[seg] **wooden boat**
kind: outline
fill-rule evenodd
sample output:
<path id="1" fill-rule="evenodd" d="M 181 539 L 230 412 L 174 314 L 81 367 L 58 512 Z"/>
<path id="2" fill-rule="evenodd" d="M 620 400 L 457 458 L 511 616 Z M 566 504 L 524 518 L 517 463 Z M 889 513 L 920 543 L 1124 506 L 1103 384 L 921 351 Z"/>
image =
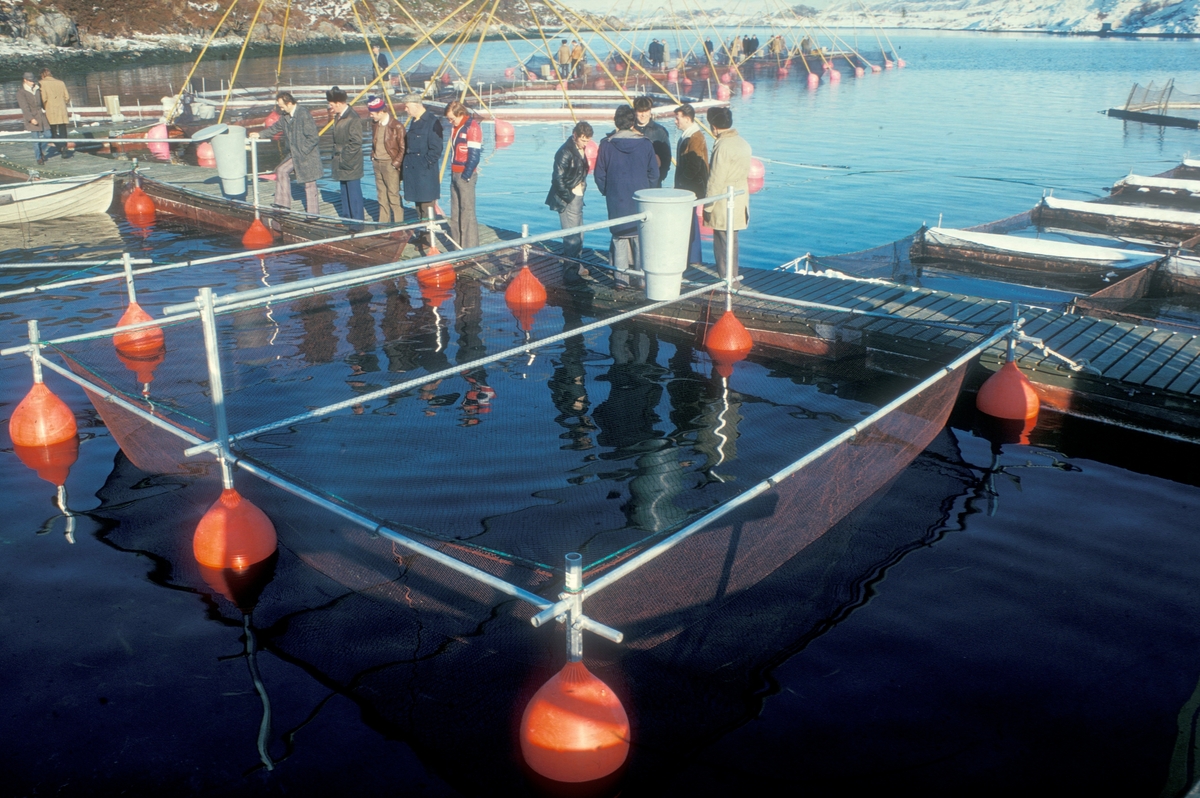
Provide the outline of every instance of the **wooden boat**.
<path id="1" fill-rule="evenodd" d="M 1087 202 L 1060 199 L 1047 196 L 1031 212 L 1032 220 L 1040 227 L 1054 225 L 1085 229 L 1090 229 L 1149 237 L 1163 243 L 1176 244 L 1200 235 L 1200 213 L 1187 211 L 1099 202 Z"/>
<path id="2" fill-rule="evenodd" d="M 113 172 L 99 174 L 44 180 L 38 180 L 17 184 L 0 186 L 0 224 L 19 224 L 34 221 L 65 218 L 106 212 L 112 203 L 114 186 Z"/>
<path id="3" fill-rule="evenodd" d="M 1078 288 L 1100 287 L 1106 282 L 1165 258 L 1165 253 L 1133 250 L 946 228 L 922 228 L 917 234 L 910 249 L 910 258 L 914 264 L 936 264 L 949 268 L 1027 282 L 1031 280 Z"/>

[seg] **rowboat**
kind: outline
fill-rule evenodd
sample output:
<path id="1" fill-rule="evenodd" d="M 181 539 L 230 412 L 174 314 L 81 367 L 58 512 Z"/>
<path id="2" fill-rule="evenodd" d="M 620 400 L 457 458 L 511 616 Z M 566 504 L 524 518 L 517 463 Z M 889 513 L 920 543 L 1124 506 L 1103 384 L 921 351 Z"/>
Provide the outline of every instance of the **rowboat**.
<path id="1" fill-rule="evenodd" d="M 9 225 L 44 220 L 65 218 L 106 212 L 112 203 L 114 186 L 113 172 L 99 174 L 33 181 L 12 185 L 0 186 L 0 224 Z"/>
<path id="2" fill-rule="evenodd" d="M 1026 281 L 1031 279 L 1079 288 L 1098 287 L 1104 282 L 1124 276 L 1131 271 L 1165 259 L 1165 253 L 1107 247 L 955 229 L 935 227 L 919 230 L 910 249 L 910 258 L 914 264 L 937 264 L 953 270 L 961 270 Z"/>

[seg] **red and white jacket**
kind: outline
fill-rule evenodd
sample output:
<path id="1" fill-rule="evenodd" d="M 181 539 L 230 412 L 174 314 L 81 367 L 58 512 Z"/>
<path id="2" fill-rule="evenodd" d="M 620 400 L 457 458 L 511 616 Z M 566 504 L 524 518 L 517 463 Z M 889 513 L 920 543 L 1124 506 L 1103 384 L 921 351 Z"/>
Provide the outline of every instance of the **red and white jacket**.
<path id="1" fill-rule="evenodd" d="M 482 129 L 476 117 L 469 114 L 459 126 L 453 128 L 451 136 L 452 156 L 451 170 L 455 174 L 459 174 L 465 179 L 471 179 L 480 161 L 482 149 Z"/>

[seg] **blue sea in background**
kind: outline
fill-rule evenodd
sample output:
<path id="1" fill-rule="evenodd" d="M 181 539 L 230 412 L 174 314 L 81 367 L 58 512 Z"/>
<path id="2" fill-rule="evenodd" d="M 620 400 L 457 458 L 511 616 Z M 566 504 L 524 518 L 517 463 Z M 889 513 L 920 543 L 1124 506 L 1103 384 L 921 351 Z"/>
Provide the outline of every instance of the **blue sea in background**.
<path id="1" fill-rule="evenodd" d="M 635 751 L 623 795 L 733 795 L 779 787 L 825 796 L 900 789 L 923 795 L 1182 795 L 1196 778 L 1196 719 L 1200 712 L 1200 539 L 1195 535 L 1200 493 L 1196 446 L 1046 414 L 1031 444 L 992 449 L 964 414 L 855 521 L 866 535 L 905 532 L 910 543 L 849 586 L 836 611 L 748 642 L 762 652 L 754 677 L 727 686 L 745 707 L 742 718 L 685 747 Z M 268 746 L 282 760 L 272 772 L 260 768 L 256 741 L 262 710 L 241 655 L 243 631 L 199 584 L 183 584 L 154 556 L 113 546 L 98 494 L 111 476 L 117 447 L 77 388 L 63 387 L 89 433 L 67 485 L 78 520 L 74 546 L 64 542 L 50 487 L 6 452 L 0 460 L 0 491 L 9 498 L 0 532 L 0 650 L 5 666 L 0 795 L 176 794 L 181 795 L 478 794 L 470 750 L 446 751 L 455 730 L 401 730 L 355 693 L 271 645 L 288 634 L 286 622 L 260 634 L 258 664 L 277 718 Z M 743 265 L 768 269 L 800 255 L 846 253 L 901 239 L 925 223 L 964 227 L 1028 211 L 1047 190 L 1066 198 L 1093 199 L 1125 173 L 1158 174 L 1200 148 L 1200 132 L 1123 122 L 1099 112 L 1123 104 L 1133 83 L 1166 82 L 1200 93 L 1200 41 L 889 31 L 887 35 L 907 67 L 808 89 L 796 68 L 788 79 L 760 75 L 753 96 L 732 98 L 735 125 L 766 165 L 765 187 L 751 199 L 751 226 L 741 241 Z M 495 151 L 488 136 L 478 191 L 479 220 L 504 229 L 554 230 L 558 218 L 543 205 L 552 157 L 570 126 L 520 123 L 512 146 Z M 113 319 L 124 290 L 111 286 L 42 300 L 0 302 L 0 341 L 7 346 L 23 338 L 26 318 L 42 315 L 44 335 L 81 331 Z M 76 256 L 129 249 L 164 261 L 236 249 L 236 241 L 164 223 L 144 240 L 121 219 L 102 235 L 72 239 L 69 226 L 59 230 Z M 152 103 L 182 82 L 187 64 L 63 76 L 78 96 L 118 93 Z M 289 57 L 284 83 L 362 83 L 366 55 Z M 45 259 L 63 247 L 49 231 L 0 231 L 0 261 Z M 0 402 L 6 417 L 28 388 L 28 364 L 10 357 L 0 364 Z M 515 59 L 504 42 L 488 42 L 477 67 L 494 78 Z M 626 706 L 645 728 L 671 729 L 672 707 Z M 274 59 L 257 59 L 241 68 L 246 83 L 264 86 L 274 78 Z M 866 30 L 839 32 L 872 60 L 879 60 L 875 34 Z M 331 318 L 337 340 L 347 339 L 353 309 L 342 303 Z M 221 60 L 198 71 L 212 89 L 233 63 Z M 520 780 L 499 782 L 490 794 L 537 794 Z M 518 755 L 514 737 L 499 734 L 490 756 Z M 603 200 L 589 190 L 584 221 L 603 219 Z M 214 281 L 256 281 L 230 267 L 213 270 Z M 593 233 L 586 244 L 603 248 L 607 237 Z M 806 596 L 794 595 L 797 615 L 805 613 Z M 718 691 L 721 669 L 704 676 Z"/>

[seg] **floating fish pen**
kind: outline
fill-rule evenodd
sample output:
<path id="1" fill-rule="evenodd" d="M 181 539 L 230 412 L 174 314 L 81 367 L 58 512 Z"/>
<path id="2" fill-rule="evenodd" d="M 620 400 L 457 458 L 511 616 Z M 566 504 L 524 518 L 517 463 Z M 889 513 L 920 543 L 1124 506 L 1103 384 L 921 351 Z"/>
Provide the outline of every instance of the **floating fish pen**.
<path id="1" fill-rule="evenodd" d="M 1111 117 L 1157 125 L 1190 128 L 1200 128 L 1200 94 L 1191 94 L 1179 91 L 1175 87 L 1174 79 L 1169 79 L 1164 86 L 1156 87 L 1153 81 L 1145 87 L 1135 83 L 1123 107 L 1107 109 L 1106 114 Z"/>
<path id="2" fill-rule="evenodd" d="M 201 288 L 192 300 L 161 307 L 190 289 L 141 290 L 153 317 L 138 307 L 126 262 L 130 309 L 117 327 L 43 341 L 32 321 L 29 344 L 4 350 L 32 357 L 36 394 L 44 399 L 44 373 L 81 386 L 123 451 L 113 492 L 184 481 L 204 488 L 210 508 L 156 499 L 179 533 L 171 544 L 158 537 L 147 549 L 171 548 L 169 560 L 184 563 L 191 549 L 201 578 L 232 597 L 285 550 L 288 558 L 382 610 L 369 616 L 383 626 L 346 632 L 367 650 L 337 652 L 323 644 L 330 632 L 296 626 L 299 646 L 336 672 L 335 658 L 363 662 L 428 629 L 464 642 L 486 630 L 489 644 L 530 668 L 544 661 L 545 635 L 531 627 L 554 626 L 567 638 L 568 666 L 529 701 L 520 744 L 531 769 L 555 781 L 590 781 L 616 772 L 629 750 L 628 720 L 609 689 L 583 668 L 584 631 L 602 637 L 588 661 L 616 685 L 636 678 L 621 671 L 628 656 L 679 645 L 706 616 L 743 596 L 802 551 L 822 548 L 827 531 L 891 481 L 943 428 L 970 363 L 1013 330 L 1006 321 L 964 328 L 964 349 L 913 378 L 884 376 L 862 358 L 836 364 L 779 349 L 753 354 L 715 341 L 735 322 L 730 282 L 684 282 L 674 298 L 648 298 L 629 311 L 607 312 L 586 292 L 534 290 L 530 248 L 561 231 L 456 252 L 305 278 L 296 272 L 277 285 L 236 290 Z M 606 708 L 588 729 L 604 741 L 583 752 L 549 741 L 540 731 L 563 679 L 590 686 Z M 655 313 L 685 305 L 707 320 L 704 336 L 658 322 Z M 76 439 L 70 437 L 17 452 L 31 463 L 52 464 Z M 874 550 L 846 556 L 841 564 L 865 578 L 891 555 Z M 323 589 L 293 570 L 274 579 L 293 579 L 305 615 Z M 504 279 L 482 280 L 465 272 L 481 258 Z M 141 518 L 127 534 L 136 540 L 138 523 L 159 528 L 162 517 Z M 561 268 L 557 258 L 540 259 L 543 275 Z M 715 667 L 709 656 L 700 645 L 695 662 Z"/>

